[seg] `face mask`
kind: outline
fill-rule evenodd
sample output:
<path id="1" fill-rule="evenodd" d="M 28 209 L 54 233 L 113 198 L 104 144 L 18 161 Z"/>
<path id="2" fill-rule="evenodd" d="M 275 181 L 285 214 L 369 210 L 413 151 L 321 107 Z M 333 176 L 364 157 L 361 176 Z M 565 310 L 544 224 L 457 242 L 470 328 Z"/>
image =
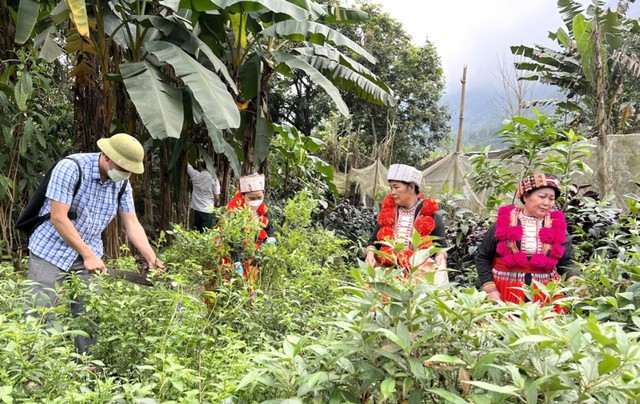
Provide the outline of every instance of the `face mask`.
<path id="1" fill-rule="evenodd" d="M 252 200 L 247 202 L 247 203 L 249 206 L 257 208 L 258 207 L 263 203 L 263 202 L 262 198 L 261 200 Z"/>
<path id="2" fill-rule="evenodd" d="M 119 182 L 127 179 L 131 176 L 129 172 L 125 172 L 112 168 L 107 171 L 107 174 L 110 179 L 114 182 Z"/>

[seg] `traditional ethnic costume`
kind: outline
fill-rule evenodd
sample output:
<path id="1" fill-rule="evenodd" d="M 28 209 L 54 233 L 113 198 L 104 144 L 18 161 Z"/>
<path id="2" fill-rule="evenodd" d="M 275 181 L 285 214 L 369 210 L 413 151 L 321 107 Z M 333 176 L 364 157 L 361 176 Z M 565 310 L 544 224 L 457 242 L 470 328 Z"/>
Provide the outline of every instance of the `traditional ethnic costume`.
<path id="1" fill-rule="evenodd" d="M 502 301 L 516 303 L 527 301 L 522 285 L 531 285 L 535 281 L 545 284 L 560 281 L 563 276 L 567 279 L 578 275 L 574 262 L 574 253 L 566 232 L 567 226 L 564 214 L 560 211 L 550 211 L 545 217 L 541 218 L 526 215 L 523 209 L 513 206 L 503 206 L 498 211 L 498 219 L 489 229 L 476 255 L 476 267 L 482 289 L 489 293 L 495 290 L 499 291 Z M 528 175 L 519 183 L 516 196 L 524 203 L 524 195 L 536 189 L 546 187 L 553 189 L 558 198 L 560 194 L 560 183 L 556 177 L 546 174 Z M 537 292 L 534 296 L 534 301 L 545 303 L 549 301 L 549 297 Z"/>
<path id="2" fill-rule="evenodd" d="M 414 229 L 419 233 L 421 237 L 434 236 L 438 238 L 436 242 L 440 247 L 446 247 L 445 232 L 444 224 L 441 217 L 436 213 L 439 209 L 436 201 L 418 193 L 418 203 L 414 206 L 408 208 L 397 206 L 391 193 L 382 201 L 382 208 L 378 216 L 378 222 L 370 238 L 368 250 L 374 248 L 385 253 L 384 256 L 376 254 L 376 261 L 383 266 L 392 266 L 396 264 L 405 268 L 407 272 L 411 269 L 411 258 L 416 250 L 428 248 L 432 246 L 432 241 L 427 241 L 414 249 L 412 243 L 412 237 Z M 418 188 L 421 183 L 422 175 L 420 171 L 409 165 L 395 164 L 390 166 L 387 179 L 391 181 L 399 181 L 407 183 L 414 183 Z M 448 283 L 448 272 L 441 270 L 436 270 L 435 262 L 430 257 L 418 266 L 420 271 L 435 271 L 434 284 L 441 285 Z M 404 249 L 398 253 L 389 246 L 380 243 L 386 240 L 404 244 Z"/>
<path id="3" fill-rule="evenodd" d="M 265 177 L 261 175 L 254 174 L 240 178 L 240 190 L 236 193 L 234 197 L 227 205 L 227 210 L 243 209 L 247 204 L 244 197 L 245 193 L 256 191 L 264 191 Z M 260 222 L 261 228 L 255 240 L 254 240 L 256 248 L 260 248 L 260 245 L 264 242 L 270 243 L 275 241 L 274 233 L 269 218 L 268 207 L 263 201 L 256 210 L 252 210 L 255 219 Z M 255 281 L 257 278 L 258 270 L 252 259 L 248 259 L 241 263 L 243 270 L 243 276 L 248 276 L 249 281 Z M 241 247 L 234 247 L 231 257 L 234 263 L 240 263 L 241 257 Z"/>

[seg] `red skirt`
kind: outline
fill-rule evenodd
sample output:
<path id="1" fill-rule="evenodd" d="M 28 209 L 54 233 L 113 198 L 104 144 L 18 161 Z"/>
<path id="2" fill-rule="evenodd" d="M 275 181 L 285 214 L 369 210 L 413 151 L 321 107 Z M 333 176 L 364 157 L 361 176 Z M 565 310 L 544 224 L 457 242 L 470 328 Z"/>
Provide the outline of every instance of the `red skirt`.
<path id="1" fill-rule="evenodd" d="M 565 297 L 562 293 L 550 297 L 546 293 L 539 291 L 533 281 L 546 285 L 552 281 L 557 283 L 561 281 L 560 275 L 555 271 L 548 273 L 516 272 L 518 271 L 502 271 L 494 268 L 492 271 L 495 285 L 501 296 L 502 301 L 518 304 L 527 301 L 527 298 L 524 290 L 526 286 L 525 277 L 527 274 L 531 274 L 533 292 L 533 301 L 542 304 L 548 304 L 553 301 Z M 554 304 L 556 313 L 566 313 L 566 309 Z"/>

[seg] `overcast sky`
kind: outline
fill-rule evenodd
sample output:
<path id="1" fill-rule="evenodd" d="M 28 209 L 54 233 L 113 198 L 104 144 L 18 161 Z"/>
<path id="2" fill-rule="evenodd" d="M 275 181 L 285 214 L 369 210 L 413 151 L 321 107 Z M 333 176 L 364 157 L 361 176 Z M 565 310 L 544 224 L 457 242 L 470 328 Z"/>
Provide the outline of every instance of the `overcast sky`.
<path id="1" fill-rule="evenodd" d="M 416 44 L 422 44 L 426 38 L 434 43 L 441 58 L 447 81 L 448 91 L 455 92 L 459 88 L 463 65 L 468 64 L 468 84 L 495 80 L 497 57 L 510 56 L 509 46 L 523 44 L 529 45 L 538 44 L 552 47 L 553 43 L 548 37 L 548 31 L 554 31 L 563 25 L 555 0 L 380 0 L 373 0 L 394 18 L 401 22 Z M 640 0 L 630 7 L 631 15 L 637 17 L 640 12 Z M 617 4 L 616 0 L 609 0 L 608 4 Z"/>

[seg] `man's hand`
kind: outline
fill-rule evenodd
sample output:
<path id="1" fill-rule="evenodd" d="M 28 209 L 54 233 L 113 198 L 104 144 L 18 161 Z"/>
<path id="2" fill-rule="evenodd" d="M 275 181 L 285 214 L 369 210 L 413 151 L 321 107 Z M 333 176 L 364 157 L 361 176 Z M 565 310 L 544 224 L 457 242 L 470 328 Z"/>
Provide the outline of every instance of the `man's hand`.
<path id="1" fill-rule="evenodd" d="M 84 258 L 84 266 L 86 270 L 90 273 L 102 272 L 103 273 L 107 271 L 107 269 L 102 259 L 94 254 Z"/>
<path id="2" fill-rule="evenodd" d="M 155 258 L 149 261 L 147 261 L 149 270 L 156 268 L 161 272 L 163 272 L 166 270 L 164 262 L 160 260 L 155 257 Z"/>

